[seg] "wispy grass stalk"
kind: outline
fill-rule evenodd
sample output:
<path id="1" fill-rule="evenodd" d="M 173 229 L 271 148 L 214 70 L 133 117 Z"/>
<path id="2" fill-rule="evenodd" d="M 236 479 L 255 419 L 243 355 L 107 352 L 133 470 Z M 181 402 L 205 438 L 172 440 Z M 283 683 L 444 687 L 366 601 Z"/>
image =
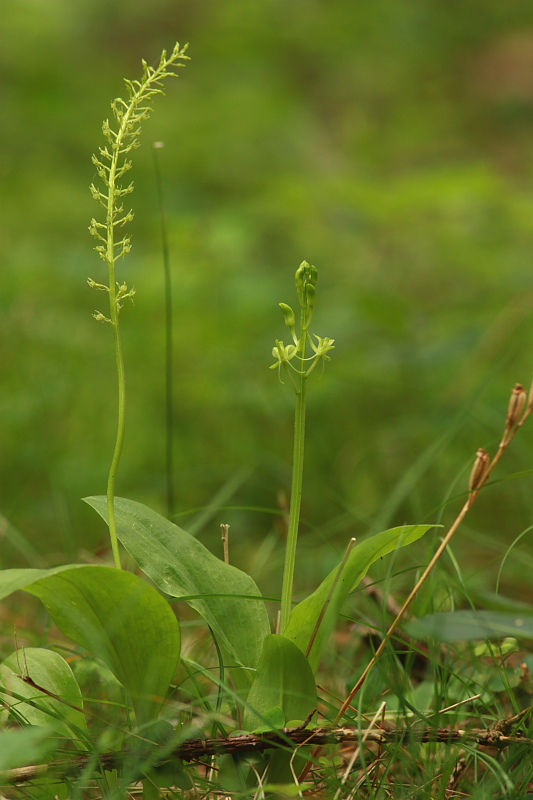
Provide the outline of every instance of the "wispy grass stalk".
<path id="1" fill-rule="evenodd" d="M 166 439 L 165 452 L 167 517 L 172 520 L 175 511 L 173 441 L 174 439 L 173 388 L 173 315 L 172 288 L 172 277 L 170 265 L 170 254 L 166 221 L 165 202 L 158 152 L 165 144 L 161 142 L 154 142 L 152 146 L 153 161 L 160 217 L 161 237 L 165 292 L 165 419 Z"/>

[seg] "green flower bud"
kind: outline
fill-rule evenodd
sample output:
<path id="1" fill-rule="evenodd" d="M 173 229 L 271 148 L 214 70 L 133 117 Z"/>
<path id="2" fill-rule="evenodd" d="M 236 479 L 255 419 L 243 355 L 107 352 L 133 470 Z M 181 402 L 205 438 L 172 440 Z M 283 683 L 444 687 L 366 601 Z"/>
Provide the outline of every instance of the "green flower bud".
<path id="1" fill-rule="evenodd" d="M 308 284 L 316 285 L 318 277 L 318 269 L 306 261 L 303 261 L 298 269 L 296 273 L 296 282 L 297 286 L 302 287 Z"/>
<path id="2" fill-rule="evenodd" d="M 314 285 L 310 283 L 305 285 L 305 296 L 307 304 L 309 310 L 313 310 L 316 302 L 316 290 Z"/>
<path id="3" fill-rule="evenodd" d="M 295 275 L 296 285 L 299 288 L 303 288 L 306 282 L 306 270 L 310 267 L 307 261 L 303 261 L 297 270 Z"/>
<path id="4" fill-rule="evenodd" d="M 296 321 L 294 312 L 290 306 L 284 303 L 279 303 L 279 306 L 284 316 L 284 320 L 286 325 L 291 329 L 295 327 Z"/>

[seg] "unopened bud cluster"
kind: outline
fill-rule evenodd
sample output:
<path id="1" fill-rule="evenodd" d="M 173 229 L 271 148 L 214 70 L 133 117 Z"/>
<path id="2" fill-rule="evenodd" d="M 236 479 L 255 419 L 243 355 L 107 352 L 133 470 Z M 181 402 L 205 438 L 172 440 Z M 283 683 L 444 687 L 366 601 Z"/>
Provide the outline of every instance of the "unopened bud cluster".
<path id="1" fill-rule="evenodd" d="M 327 361 L 331 359 L 327 354 L 334 346 L 334 340 L 327 337 L 320 337 L 314 334 L 315 342 L 308 330 L 312 319 L 316 300 L 316 285 L 318 277 L 318 270 L 304 260 L 296 272 L 295 279 L 300 309 L 300 330 L 296 331 L 296 316 L 292 308 L 286 303 L 278 304 L 284 316 L 284 320 L 291 333 L 293 344 L 285 345 L 281 340 L 276 340 L 272 353 L 276 361 L 270 368 L 290 367 L 306 379 L 320 360 Z M 314 354 L 306 358 L 306 347 L 308 343 Z M 300 366 L 296 367 L 291 362 L 296 357 L 300 358 Z M 305 370 L 303 361 L 311 361 L 311 365 Z"/>
<path id="2" fill-rule="evenodd" d="M 304 313 L 305 319 L 304 324 L 306 331 L 310 324 L 316 301 L 316 285 L 318 277 L 318 269 L 304 260 L 296 272 L 295 278 L 300 306 Z"/>

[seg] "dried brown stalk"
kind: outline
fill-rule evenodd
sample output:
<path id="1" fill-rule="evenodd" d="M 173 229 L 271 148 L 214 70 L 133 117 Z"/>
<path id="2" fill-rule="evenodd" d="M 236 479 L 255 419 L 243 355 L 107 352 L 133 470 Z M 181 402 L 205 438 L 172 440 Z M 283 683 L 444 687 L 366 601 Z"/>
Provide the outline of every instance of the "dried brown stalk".
<path id="1" fill-rule="evenodd" d="M 420 728 L 397 728 L 389 731 L 374 727 L 364 730 L 351 727 L 323 727 L 311 730 L 299 727 L 258 734 L 246 734 L 225 738 L 191 739 L 178 746 L 170 756 L 165 756 L 164 763 L 177 759 L 189 762 L 196 761 L 213 755 L 261 752 L 278 747 L 285 747 L 290 744 L 320 746 L 353 742 L 359 745 L 371 742 L 381 745 L 435 742 L 450 745 L 474 744 L 501 749 L 514 743 L 533 748 L 533 739 L 522 735 L 518 732 L 511 734 L 507 729 L 512 722 L 514 728 L 531 709 L 528 709 L 511 720 L 501 721 L 501 726 L 495 725 L 490 729 Z M 48 764 L 34 765 L 0 772 L 0 783 L 4 785 L 10 783 L 21 783 L 47 776 L 58 778 L 79 774 L 95 756 L 85 753 L 70 760 L 53 761 Z M 99 763 L 106 770 L 117 769 L 129 755 L 126 751 L 100 754 Z"/>

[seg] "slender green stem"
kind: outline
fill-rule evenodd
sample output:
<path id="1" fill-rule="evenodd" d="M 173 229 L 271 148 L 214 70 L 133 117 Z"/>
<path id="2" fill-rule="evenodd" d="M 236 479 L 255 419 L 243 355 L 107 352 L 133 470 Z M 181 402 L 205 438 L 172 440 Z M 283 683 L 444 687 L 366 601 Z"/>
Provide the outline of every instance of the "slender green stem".
<path id="1" fill-rule="evenodd" d="M 125 426 L 125 372 L 119 325 L 119 310 L 115 269 L 116 258 L 114 233 L 116 212 L 115 192 L 116 176 L 120 147 L 116 146 L 113 151 L 109 174 L 109 186 L 106 223 L 107 231 L 107 246 L 106 259 L 108 264 L 110 317 L 113 330 L 117 374 L 118 394 L 117 432 L 114 450 L 108 477 L 107 490 L 108 524 L 115 568 L 122 569 L 121 564 L 114 505 L 115 489 L 115 482 L 121 455 L 124 438 Z M 123 138 L 122 134 L 125 125 L 124 120 L 119 133 L 118 141 L 120 145 Z"/>
<path id="2" fill-rule="evenodd" d="M 108 523 L 114 562 L 117 568 L 121 570 L 121 563 L 118 539 L 114 504 L 115 492 L 115 481 L 118 470 L 124 439 L 126 398 L 124 361 L 120 336 L 118 315 L 117 313 L 113 326 L 118 386 L 118 401 L 117 432 L 114 450 L 107 483 L 107 493 Z"/>
<path id="3" fill-rule="evenodd" d="M 280 630 L 282 634 L 288 623 L 292 606 L 292 596 L 300 515 L 303 481 L 306 407 L 306 387 L 305 364 L 307 337 L 307 332 L 305 324 L 305 313 L 302 309 L 302 317 L 297 359 L 299 363 L 299 374 L 295 384 L 296 393 L 292 477 L 290 509 L 281 599 Z"/>

